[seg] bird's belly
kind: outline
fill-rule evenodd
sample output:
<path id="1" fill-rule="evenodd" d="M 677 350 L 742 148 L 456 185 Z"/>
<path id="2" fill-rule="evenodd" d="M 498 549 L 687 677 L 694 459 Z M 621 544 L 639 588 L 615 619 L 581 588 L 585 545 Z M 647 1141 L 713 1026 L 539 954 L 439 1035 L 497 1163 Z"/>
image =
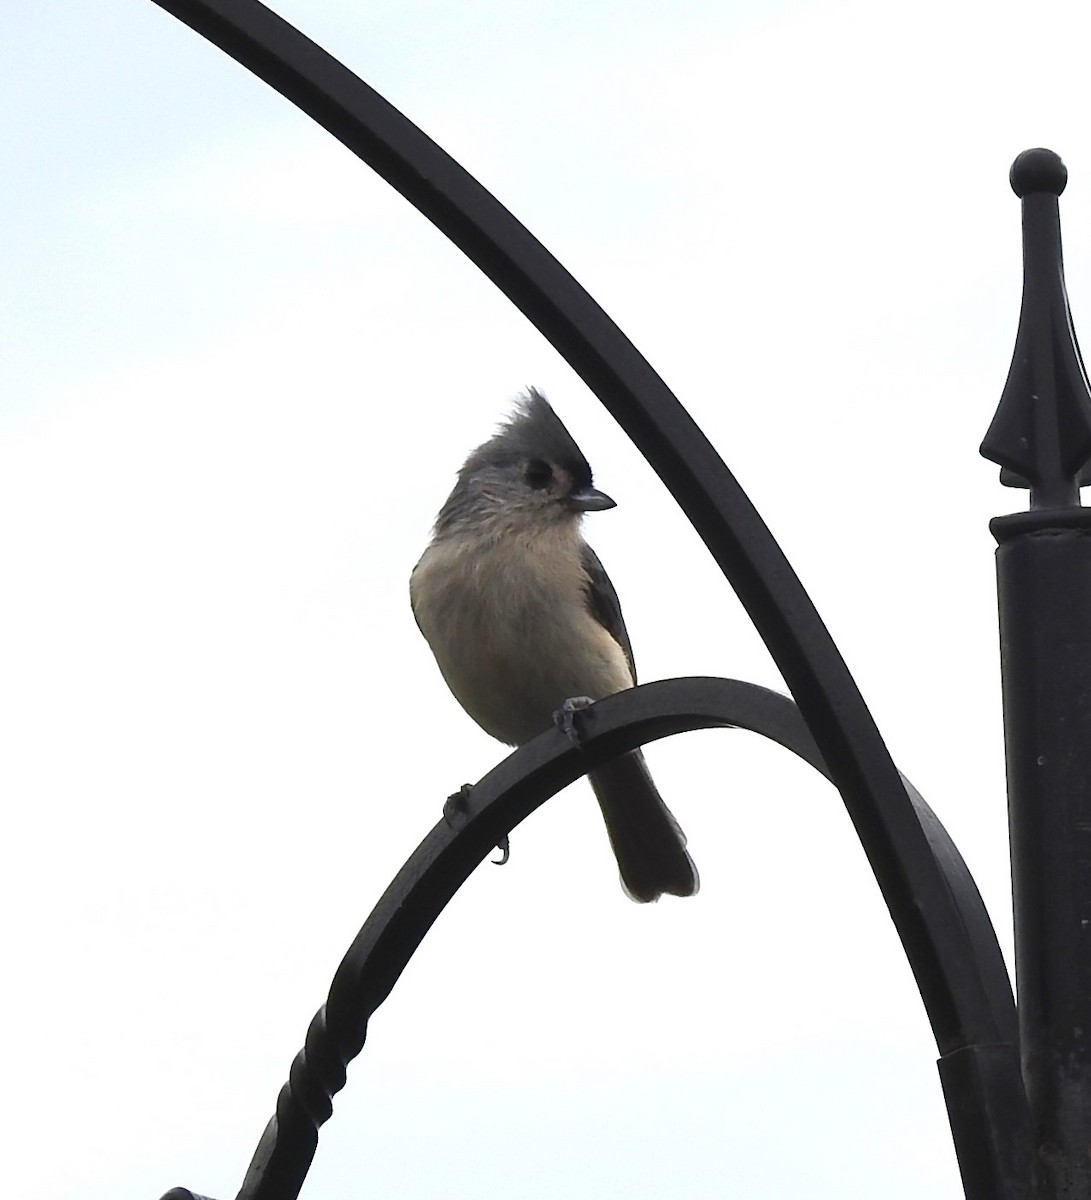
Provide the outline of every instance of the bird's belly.
<path id="1" fill-rule="evenodd" d="M 567 698 L 587 696 L 596 700 L 632 685 L 620 654 L 603 630 L 601 639 L 589 621 L 583 637 L 572 637 L 557 629 L 543 639 L 540 629 L 535 637 L 522 642 L 485 635 L 470 658 L 461 669 L 473 680 L 469 690 L 448 680 L 461 703 L 486 731 L 509 744 L 521 744 L 550 727 L 553 716 Z"/>
<path id="2" fill-rule="evenodd" d="M 446 589 L 444 614 L 417 613 L 447 685 L 469 715 L 489 734 L 508 744 L 521 744 L 549 728 L 554 714 L 568 698 L 582 696 L 599 699 L 633 685 L 622 647 L 585 609 L 540 583 L 534 589 L 479 588 L 458 596 L 457 589 Z M 446 623 L 442 636 L 435 637 L 427 625 L 440 618 Z"/>

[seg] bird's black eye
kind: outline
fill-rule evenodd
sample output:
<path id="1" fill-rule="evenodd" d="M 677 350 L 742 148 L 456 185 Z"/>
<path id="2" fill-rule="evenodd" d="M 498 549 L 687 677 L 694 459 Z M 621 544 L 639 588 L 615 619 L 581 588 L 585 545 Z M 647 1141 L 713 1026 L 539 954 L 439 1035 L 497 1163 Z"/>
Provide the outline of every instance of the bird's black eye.
<path id="1" fill-rule="evenodd" d="M 527 463 L 524 473 L 525 480 L 532 488 L 541 489 L 549 485 L 553 479 L 553 470 L 550 464 L 540 459 L 532 459 Z"/>

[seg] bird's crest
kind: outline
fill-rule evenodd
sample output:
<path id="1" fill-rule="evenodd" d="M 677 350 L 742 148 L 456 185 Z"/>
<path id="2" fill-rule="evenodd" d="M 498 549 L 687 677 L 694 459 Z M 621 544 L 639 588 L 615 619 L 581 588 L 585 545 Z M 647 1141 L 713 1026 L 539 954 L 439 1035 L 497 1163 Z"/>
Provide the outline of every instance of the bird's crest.
<path id="1" fill-rule="evenodd" d="M 592 474 L 589 464 L 575 441 L 542 393 L 530 387 L 518 400 L 512 413 L 492 438 L 474 451 L 466 461 L 460 474 L 467 476 L 486 466 L 503 465 L 529 459 L 542 459 L 565 469 L 571 476 L 576 487 L 583 488 L 592 486 Z"/>

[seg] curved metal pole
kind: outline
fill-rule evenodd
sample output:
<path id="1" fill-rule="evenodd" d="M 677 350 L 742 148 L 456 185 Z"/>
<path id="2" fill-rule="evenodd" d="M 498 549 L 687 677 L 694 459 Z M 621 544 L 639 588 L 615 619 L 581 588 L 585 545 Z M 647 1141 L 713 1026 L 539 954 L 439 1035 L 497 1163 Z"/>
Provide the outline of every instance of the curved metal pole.
<path id="1" fill-rule="evenodd" d="M 553 729 L 513 753 L 458 800 L 457 808 L 425 837 L 375 907 L 337 969 L 327 1002 L 313 1019 L 244 1182 L 237 1200 L 296 1200 L 317 1145 L 319 1128 L 332 1114 L 332 1097 L 345 1085 L 347 1064 L 363 1049 L 369 1017 L 387 997 L 424 936 L 461 885 L 503 837 L 555 793 L 591 769 L 627 749 L 692 729 L 737 727 L 752 730 L 791 750 L 828 778 L 830 773 L 796 705 L 787 697 L 749 683 L 715 678 L 687 678 L 654 682 L 602 701 L 587 711 L 579 745 Z M 968 940 L 968 951 L 983 962 L 993 951 L 995 940 L 983 902 L 954 844 L 920 795 L 907 783 L 914 818 Z M 964 1080 L 1018 1080 L 1016 1047 L 968 1045 L 955 1053 L 956 1070 L 944 1076 L 970 1117 L 979 1098 Z M 1020 1137 L 1017 1119 L 996 1128 L 990 1141 L 972 1147 L 979 1171 L 998 1178 L 1009 1172 Z M 955 1126 L 956 1140 L 964 1151 L 976 1130 Z M 175 1188 L 172 1200 L 187 1200 L 191 1193 Z M 1004 1196 L 1001 1189 L 980 1195 Z M 994 1108 L 1005 1096 L 993 1095 Z"/>
<path id="2" fill-rule="evenodd" d="M 978 1151 L 997 1134 L 998 1120 L 1024 1125 L 1025 1097 L 1008 1070 L 1007 1049 L 1016 1038 L 1009 979 L 994 937 L 979 955 L 944 879 L 908 792 L 849 672 L 798 579 L 758 514 L 712 446 L 660 378 L 588 294 L 496 200 L 431 140 L 346 68 L 255 0 L 156 0 L 312 116 L 394 186 L 469 256 L 528 317 L 591 387 L 664 481 L 732 584 L 787 682 L 845 801 L 913 970 L 946 1069 L 943 1079 L 968 1197 L 1026 1196 L 1026 1164 L 1022 1137 L 1008 1139 L 1007 1156 Z M 988 1062 L 977 1051 L 986 1045 L 1000 1048 Z M 961 1138 L 959 1127 L 972 1131 L 973 1152 Z"/>
<path id="3" fill-rule="evenodd" d="M 913 811 L 912 802 L 847 667 L 792 568 L 740 486 L 686 410 L 616 325 L 544 247 L 493 197 L 433 141 L 344 66 L 256 0 L 155 0 L 309 114 L 399 191 L 457 245 L 519 307 L 590 386 L 665 482 L 731 583 L 774 658 L 828 764 L 868 856 L 910 962 L 941 1054 L 969 1044 L 1004 1043 L 1015 1038 L 1008 977 L 999 950 L 977 962 Z"/>

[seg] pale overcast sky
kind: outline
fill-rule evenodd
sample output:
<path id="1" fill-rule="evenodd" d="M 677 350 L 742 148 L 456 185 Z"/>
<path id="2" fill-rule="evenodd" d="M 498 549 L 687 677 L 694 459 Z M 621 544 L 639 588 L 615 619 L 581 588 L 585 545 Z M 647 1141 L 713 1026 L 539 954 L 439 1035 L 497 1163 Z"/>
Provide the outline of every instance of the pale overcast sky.
<path id="1" fill-rule="evenodd" d="M 661 485 L 584 386 L 524 319 L 425 220 L 309 119 L 148 0 L 40 0 L 5 13 L 0 264 L 0 713 L 4 848 L 5 1190 L 21 1200 L 152 1200 L 178 1183 L 221 1200 L 233 1197 L 311 1017 L 355 931 L 458 784 L 480 777 L 502 754 L 448 696 L 408 608 L 407 578 L 460 462 L 529 382 L 549 393 L 619 508 L 587 523 L 622 598 L 643 678 L 717 673 L 784 688 L 738 603 Z M 283 0 L 275 7 L 419 123 L 516 213 L 604 305 L 699 420 L 756 503 L 819 606 L 895 755 L 961 846 L 1011 955 L 991 516 L 1025 505 L 977 454 L 1010 363 L 1020 292 L 1019 207 L 1006 182 L 1011 159 L 1029 145 L 1056 148 L 1072 172 L 1062 207 L 1075 324 L 1091 309 L 1091 164 L 1086 5 L 924 0 L 910 7 L 867 2 L 431 2 Z M 384 1007 L 322 1134 L 305 1197 L 590 1199 L 684 1197 L 951 1199 L 962 1196 L 927 1023 L 902 951 L 836 792 L 800 763 L 749 734 L 725 732 L 675 738 L 648 751 L 659 785 L 687 831 L 703 884 L 699 898 L 639 908 L 624 898 L 589 789 L 577 783 L 514 833 L 508 867 L 482 866 L 443 916 Z"/>

